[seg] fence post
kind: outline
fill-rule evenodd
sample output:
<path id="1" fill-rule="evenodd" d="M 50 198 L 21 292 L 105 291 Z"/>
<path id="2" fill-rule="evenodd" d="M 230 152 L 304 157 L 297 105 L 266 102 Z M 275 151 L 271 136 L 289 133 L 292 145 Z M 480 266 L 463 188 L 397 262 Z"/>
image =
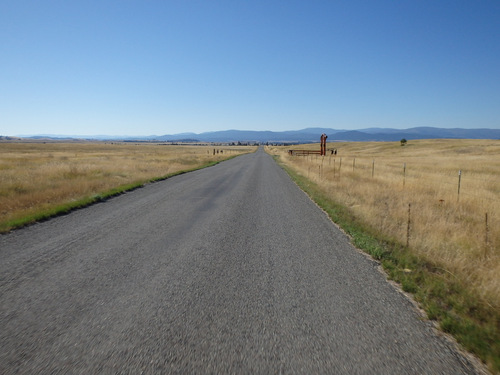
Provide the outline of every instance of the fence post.
<path id="1" fill-rule="evenodd" d="M 373 158 L 372 165 L 372 179 L 374 176 L 374 169 L 375 161 Z"/>
<path id="2" fill-rule="evenodd" d="M 408 249 L 409 245 L 410 234 L 411 220 L 411 203 L 409 203 L 408 206 L 408 214 L 407 229 L 407 233 L 406 246 Z"/>
<path id="3" fill-rule="evenodd" d="M 403 170 L 403 188 L 405 185 L 406 169 L 406 163 L 404 163 Z"/>
<path id="4" fill-rule="evenodd" d="M 485 256 L 487 256 L 489 241 L 488 235 L 489 235 L 488 217 L 488 213 L 485 213 Z"/>
<path id="5" fill-rule="evenodd" d="M 457 202 L 459 201 L 460 190 L 461 180 L 461 176 L 462 172 L 463 171 L 459 170 L 458 175 L 459 176 L 458 181 L 458 187 Z"/>
<path id="6" fill-rule="evenodd" d="M 353 173 L 355 169 L 355 157 L 353 160 Z"/>

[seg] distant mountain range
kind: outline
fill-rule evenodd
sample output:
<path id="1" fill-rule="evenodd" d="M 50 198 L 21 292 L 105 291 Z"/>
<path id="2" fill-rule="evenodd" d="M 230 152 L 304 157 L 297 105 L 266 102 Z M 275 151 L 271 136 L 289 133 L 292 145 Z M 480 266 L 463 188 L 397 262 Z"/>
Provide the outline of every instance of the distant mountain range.
<path id="1" fill-rule="evenodd" d="M 407 129 L 377 128 L 370 128 L 358 130 L 339 130 L 328 128 L 307 128 L 302 130 L 277 132 L 269 131 L 252 131 L 232 130 L 208 132 L 198 134 L 194 133 L 185 133 L 156 136 L 132 137 L 125 136 L 121 137 L 100 135 L 96 136 L 77 136 L 71 137 L 65 136 L 43 135 L 32 136 L 29 138 L 77 138 L 107 140 L 143 141 L 202 142 L 229 143 L 233 142 L 284 143 L 302 143 L 319 142 L 322 133 L 328 134 L 328 142 L 339 141 L 399 141 L 404 138 L 408 140 L 423 139 L 500 139 L 500 129 L 477 129 L 422 127 L 416 127 Z"/>
<path id="2" fill-rule="evenodd" d="M 302 130 L 277 132 L 269 131 L 252 131 L 232 130 L 208 132 L 198 134 L 194 133 L 186 133 L 138 138 L 134 139 L 141 140 L 174 141 L 180 142 L 185 141 L 212 142 L 258 142 L 262 143 L 271 142 L 298 143 L 319 142 L 322 133 L 328 134 L 328 142 L 339 141 L 399 141 L 404 138 L 408 140 L 421 139 L 441 139 L 445 138 L 464 139 L 500 139 L 500 129 L 461 129 L 459 128 L 451 129 L 427 127 L 417 127 L 408 129 L 374 128 L 347 131 L 328 128 L 307 128 Z"/>

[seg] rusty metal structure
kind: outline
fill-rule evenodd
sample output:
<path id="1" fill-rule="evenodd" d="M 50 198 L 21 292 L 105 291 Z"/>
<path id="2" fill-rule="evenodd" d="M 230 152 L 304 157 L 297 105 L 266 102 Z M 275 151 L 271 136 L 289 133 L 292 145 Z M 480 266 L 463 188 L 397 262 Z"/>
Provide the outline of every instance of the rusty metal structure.
<path id="1" fill-rule="evenodd" d="M 328 137 L 324 132 L 321 136 L 320 140 L 321 140 L 320 146 L 320 150 L 290 150 L 288 151 L 290 155 L 298 156 L 303 155 L 307 155 L 314 154 L 324 156 L 326 155 L 326 140 Z"/>
<path id="2" fill-rule="evenodd" d="M 326 134 L 323 133 L 321 136 L 321 151 L 320 155 L 325 156 L 326 154 L 326 139 L 328 138 Z"/>

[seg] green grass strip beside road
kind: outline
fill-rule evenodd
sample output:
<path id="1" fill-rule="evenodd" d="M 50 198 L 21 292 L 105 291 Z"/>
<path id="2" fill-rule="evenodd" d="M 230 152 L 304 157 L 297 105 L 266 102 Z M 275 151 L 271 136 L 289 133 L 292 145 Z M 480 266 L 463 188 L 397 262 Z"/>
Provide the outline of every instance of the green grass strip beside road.
<path id="1" fill-rule="evenodd" d="M 457 280 L 455 276 L 427 260 L 423 259 L 415 254 L 403 244 L 389 238 L 367 226 L 360 218 L 355 217 L 351 211 L 340 203 L 334 201 L 315 183 L 302 176 L 280 163 L 282 167 L 302 190 L 326 212 L 334 222 L 342 228 L 351 238 L 353 245 L 369 254 L 381 263 L 389 279 L 398 283 L 405 292 L 410 293 L 426 313 L 429 319 L 437 321 L 443 331 L 450 334 L 467 350 L 481 359 L 493 373 L 500 374 L 500 311 L 479 298 L 463 281 Z"/>

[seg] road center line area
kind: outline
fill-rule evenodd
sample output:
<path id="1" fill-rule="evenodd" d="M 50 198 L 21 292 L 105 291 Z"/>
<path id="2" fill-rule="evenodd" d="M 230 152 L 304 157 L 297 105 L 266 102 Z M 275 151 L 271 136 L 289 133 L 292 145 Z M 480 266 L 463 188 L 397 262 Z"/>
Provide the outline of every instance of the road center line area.
<path id="1" fill-rule="evenodd" d="M 264 151 L 260 148 L 256 153 L 240 156 L 212 167 L 171 178 L 60 217 L 0 236 L 0 373 L 7 374 L 223 373 L 273 374 L 475 374 L 474 365 L 423 318 L 409 300 L 386 280 L 375 262 L 354 249 L 349 240 Z"/>

